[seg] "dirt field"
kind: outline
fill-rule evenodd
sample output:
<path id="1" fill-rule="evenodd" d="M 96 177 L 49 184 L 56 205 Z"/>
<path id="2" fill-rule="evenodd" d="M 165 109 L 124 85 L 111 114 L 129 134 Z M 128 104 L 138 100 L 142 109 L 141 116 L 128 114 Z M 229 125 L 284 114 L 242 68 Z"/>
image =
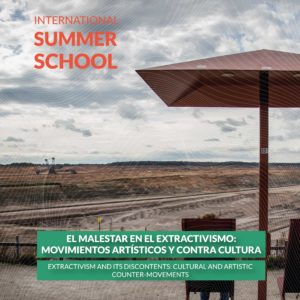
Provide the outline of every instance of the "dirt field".
<path id="1" fill-rule="evenodd" d="M 232 164 L 200 166 L 190 165 L 136 165 L 132 163 L 127 165 L 100 165 L 78 166 L 72 167 L 78 174 L 59 173 L 55 175 L 40 174 L 36 176 L 34 166 L 22 167 L 0 166 L 0 210 L 11 208 L 40 207 L 45 207 L 57 204 L 63 204 L 70 201 L 99 200 L 110 198 L 121 198 L 139 196 L 168 195 L 192 193 L 202 193 L 220 191 L 237 190 L 257 187 L 258 181 L 258 166 L 251 164 Z M 284 165 L 270 168 L 270 186 L 273 187 L 300 184 L 300 165 Z M 69 167 L 63 167 L 61 171 L 69 169 Z"/>
<path id="2" fill-rule="evenodd" d="M 126 230 L 181 230 L 181 218 L 190 217 L 198 217 L 208 213 L 213 213 L 222 218 L 237 218 L 237 229 L 257 229 L 258 221 L 258 193 L 257 189 L 258 169 L 254 166 L 180 166 L 75 166 L 77 174 L 36 175 L 33 167 L 16 168 L 10 167 L 0 167 L 0 240 L 5 241 L 14 241 L 16 234 L 20 236 L 22 242 L 35 242 L 37 229 L 58 229 L 97 230 L 96 216 L 105 218 L 101 229 Z M 12 299 L 16 293 L 22 293 L 24 299 L 172 299 L 184 299 L 184 282 L 83 282 L 47 282 L 47 285 L 35 280 L 35 267 L 0 264 L 1 299 Z M 300 166 L 272 166 L 270 173 L 269 207 L 270 229 L 273 241 L 287 234 L 290 219 L 300 217 Z M 236 282 L 237 299 L 249 299 L 249 294 L 256 296 L 256 282 Z M 271 271 L 269 278 L 269 299 L 279 299 L 276 278 L 283 271 Z M 199 295 L 193 295 L 191 299 L 199 299 Z"/>
<path id="3" fill-rule="evenodd" d="M 77 174 L 35 175 L 35 167 L 0 167 L 0 228 L 1 240 L 12 240 L 19 234 L 23 240 L 34 241 L 37 228 L 83 229 L 97 229 L 96 216 L 101 216 L 105 219 L 102 225 L 103 229 L 148 230 L 173 230 L 180 229 L 181 219 L 185 217 L 198 217 L 206 213 L 214 213 L 220 217 L 232 217 L 237 219 L 238 229 L 257 229 L 258 201 L 257 187 L 258 175 L 257 166 L 247 165 L 186 166 L 168 165 L 127 165 L 110 165 L 74 166 Z M 281 233 L 287 230 L 289 219 L 300 216 L 300 167 L 296 165 L 281 165 L 270 168 L 270 230 L 275 239 L 280 237 Z"/>

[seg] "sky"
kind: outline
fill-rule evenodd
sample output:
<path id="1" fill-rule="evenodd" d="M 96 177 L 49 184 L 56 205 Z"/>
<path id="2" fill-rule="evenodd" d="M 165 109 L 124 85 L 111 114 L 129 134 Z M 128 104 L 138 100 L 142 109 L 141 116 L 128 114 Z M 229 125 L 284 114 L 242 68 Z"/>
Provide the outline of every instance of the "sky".
<path id="1" fill-rule="evenodd" d="M 252 50 L 269 49 L 300 53 L 300 1 L 206 0 L 138 0 L 132 1 L 54 0 L 50 1 L 28 0 L 1 0 L 0 7 L 0 163 L 23 162 L 42 163 L 45 158 L 55 157 L 58 163 L 107 163 L 116 161 L 173 160 L 182 161 L 258 161 L 258 109 L 218 108 L 168 108 L 153 92 L 136 73 L 136 69 Z M 117 46 L 101 49 L 103 53 L 112 52 L 118 70 L 38 70 L 33 68 L 36 49 L 33 44 L 35 31 L 80 31 L 84 32 L 104 30 L 114 30 L 117 34 Z M 270 162 L 300 162 L 300 109 L 270 109 Z M 100 15 L 115 15 L 119 23 L 115 26 L 47 26 L 33 24 L 33 17 L 39 15 Z M 79 52 L 95 53 L 97 49 L 84 47 L 75 50 L 67 46 L 56 50 L 62 53 Z"/>

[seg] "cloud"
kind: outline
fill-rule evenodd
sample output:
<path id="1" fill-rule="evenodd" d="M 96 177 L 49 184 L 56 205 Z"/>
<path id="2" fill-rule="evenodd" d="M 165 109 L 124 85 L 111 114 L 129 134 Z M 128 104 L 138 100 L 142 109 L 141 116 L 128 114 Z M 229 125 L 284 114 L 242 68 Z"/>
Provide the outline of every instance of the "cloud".
<path id="1" fill-rule="evenodd" d="M 17 148 L 20 146 L 16 144 L 11 144 L 7 146 L 10 148 Z"/>
<path id="2" fill-rule="evenodd" d="M 286 120 L 290 122 L 298 121 L 300 118 L 300 110 L 297 108 L 290 108 L 292 109 L 288 109 L 276 110 L 272 112 L 271 117 L 273 117 L 277 119 L 282 119 Z"/>
<path id="3" fill-rule="evenodd" d="M 55 121 L 53 126 L 57 128 L 63 128 L 63 129 L 75 132 L 81 133 L 83 137 L 88 137 L 92 136 L 92 132 L 88 129 L 84 129 L 76 127 L 75 124 L 75 120 L 73 119 L 62 120 L 60 119 Z"/>
<path id="4" fill-rule="evenodd" d="M 237 128 L 236 127 L 248 125 L 244 118 L 240 120 L 231 118 L 227 118 L 226 120 L 208 121 L 210 120 L 206 121 L 211 124 L 213 124 L 217 126 L 221 129 L 222 132 L 232 132 L 237 130 Z"/>
<path id="5" fill-rule="evenodd" d="M 103 88 L 89 89 L 82 87 L 76 90 L 76 86 L 69 82 L 69 86 L 61 87 L 54 89 L 45 86 L 41 87 L 35 86 L 34 88 L 31 86 L 26 87 L 26 84 L 19 87 L 11 87 L 0 89 L 0 98 L 9 102 L 15 102 L 29 104 L 45 104 L 48 106 L 67 107 L 71 105 L 85 107 L 93 103 L 97 102 L 102 105 L 108 105 L 114 102 L 119 101 L 127 95 L 133 96 L 136 100 L 142 97 L 143 93 L 138 94 L 138 91 L 130 91 L 128 88 L 120 86 L 106 85 L 111 89 Z M 54 86 L 55 82 L 53 82 Z"/>
<path id="6" fill-rule="evenodd" d="M 276 110 L 271 114 L 271 118 L 276 119 L 277 122 L 282 122 L 283 124 L 279 130 L 280 130 L 281 134 L 273 135 L 270 136 L 270 140 L 273 141 L 286 141 L 300 139 L 300 109 L 290 108 L 292 109 L 286 109 Z"/>
<path id="7" fill-rule="evenodd" d="M 3 21 L 13 21 L 20 20 L 24 21 L 26 18 L 23 14 L 25 11 L 26 5 L 26 1 L 22 0 L 12 1 L 7 0 L 3 0 L 2 2 L 1 0 L 0 11 L 0 20 Z"/>
<path id="8" fill-rule="evenodd" d="M 21 113 L 18 112 L 5 109 L 0 109 L 0 117 L 4 117 L 12 115 L 17 115 Z"/>
<path id="9" fill-rule="evenodd" d="M 18 20 L 25 21 L 26 19 L 27 18 L 23 15 L 24 11 L 20 9 L 16 9 L 11 15 L 11 19 L 14 21 Z"/>
<path id="10" fill-rule="evenodd" d="M 220 127 L 222 132 L 232 132 L 238 130 L 236 128 L 231 126 L 225 125 L 221 125 L 218 127 Z"/>
<path id="11" fill-rule="evenodd" d="M 24 132 L 38 132 L 40 131 L 36 128 L 22 128 L 20 129 Z"/>
<path id="12" fill-rule="evenodd" d="M 276 135 L 274 136 L 270 136 L 270 141 L 283 141 L 287 139 L 287 136 L 280 135 Z"/>
<path id="13" fill-rule="evenodd" d="M 229 125 L 234 126 L 242 126 L 247 125 L 247 121 L 246 123 L 245 119 L 240 120 L 229 118 L 227 118 L 226 121 Z"/>
<path id="14" fill-rule="evenodd" d="M 285 147 L 281 148 L 279 148 L 274 152 L 279 153 L 284 153 L 284 155 L 293 154 L 299 154 L 300 149 L 298 148 L 294 148 L 292 149 Z"/>
<path id="15" fill-rule="evenodd" d="M 245 147 L 241 146 L 243 147 L 232 147 L 228 149 L 229 151 L 236 152 L 245 152 L 247 153 L 253 151 L 258 151 L 258 148 L 250 146 L 249 147 Z"/>
<path id="16" fill-rule="evenodd" d="M 118 107 L 118 112 L 121 117 L 125 119 L 135 120 L 138 119 L 143 119 L 144 117 L 144 115 L 142 109 L 137 105 L 135 105 L 129 102 L 124 102 L 126 103 L 121 103 Z"/>
<path id="17" fill-rule="evenodd" d="M 198 119 L 202 118 L 203 114 L 204 113 L 197 109 L 194 109 L 192 113 L 195 118 Z"/>
<path id="18" fill-rule="evenodd" d="M 42 1 L 3 1 L 0 19 L 5 20 L 6 28 L 1 33 L 3 41 L 0 46 L 0 60 L 6 62 L 2 68 L 7 74 L 5 81 L 14 81 L 13 85 L 2 87 L 0 91 L 0 99 L 13 102 L 43 104 L 57 106 L 86 106 L 92 101 L 107 105 L 114 102 L 123 100 L 124 96 L 132 98 L 134 102 L 145 96 L 148 89 L 133 70 L 137 68 L 199 58 L 203 57 L 242 51 L 260 47 L 269 48 L 274 45 L 274 41 L 280 40 L 281 44 L 276 44 L 273 48 L 285 49 L 290 46 L 293 50 L 300 47 L 293 36 L 287 35 L 291 24 L 282 27 L 282 23 L 292 23 L 297 29 L 298 20 L 290 16 L 291 12 L 285 7 L 279 4 L 273 5 L 233 1 L 231 5 L 217 1 L 200 1 L 188 0 L 183 2 L 174 0 L 172 4 L 177 10 L 170 9 L 170 3 L 160 3 L 156 5 L 148 1 L 135 1 L 125 4 L 121 1 L 101 1 L 101 5 L 96 2 L 88 0 L 83 4 L 70 1 L 55 1 L 55 5 L 50 5 Z M 33 15 L 60 15 L 67 10 L 69 15 L 93 15 L 104 10 L 108 14 L 116 15 L 120 23 L 112 29 L 117 32 L 119 45 L 113 49 L 113 53 L 119 65 L 119 70 L 98 73 L 93 70 L 77 70 L 58 72 L 37 71 L 32 68 L 33 55 L 36 51 L 32 44 L 32 35 L 37 29 L 32 21 Z M 90 31 L 103 30 L 103 26 L 56 26 L 57 31 L 75 30 Z M 81 47 L 80 52 L 95 52 L 97 48 Z M 59 52 L 66 53 L 70 52 L 70 47 L 61 47 Z M 260 28 L 268 30 L 268 40 Z M 293 8 L 293 13 L 295 17 L 300 8 Z M 46 87 L 51 79 L 51 89 Z M 21 60 L 22 68 L 18 65 Z M 103 51 L 112 51 L 104 48 Z M 95 84 L 86 84 L 91 81 Z"/>
<path id="19" fill-rule="evenodd" d="M 89 154 L 94 155 L 102 154 L 101 153 L 101 152 L 96 150 L 94 151 L 90 151 Z"/>
<path id="20" fill-rule="evenodd" d="M 50 2 L 39 0 L 2 0 L 0 6 L 0 59 L 1 63 L 0 80 L 0 117 L 6 118 L 0 129 L 12 138 L 26 131 L 26 142 L 19 144 L 20 150 L 12 157 L 6 143 L 0 148 L 0 156 L 18 160 L 22 158 L 42 160 L 39 153 L 54 153 L 66 161 L 78 162 L 78 157 L 84 161 L 94 162 L 127 159 L 184 159 L 188 158 L 211 159 L 257 159 L 255 155 L 242 151 L 229 150 L 230 146 L 257 142 L 257 117 L 253 110 L 242 109 L 245 113 L 236 114 L 234 109 L 203 109 L 167 108 L 153 92 L 133 70 L 140 68 L 264 48 L 294 52 L 300 52 L 300 34 L 298 30 L 300 23 L 300 6 L 297 1 L 229 1 L 175 0 L 171 3 L 167 1 L 120 1 L 92 1 L 54 0 Z M 32 21 L 34 15 L 73 15 L 116 15 L 119 21 L 116 27 L 96 26 L 51 26 L 51 31 L 79 31 L 116 30 L 118 47 L 100 50 L 104 53 L 112 52 L 119 68 L 113 71 L 77 70 L 33 70 L 33 57 L 36 50 L 57 51 L 63 53 L 76 52 L 96 53 L 99 49 L 91 47 L 38 49 L 34 47 L 32 38 L 35 30 L 48 31 L 50 26 L 35 26 Z M 274 141 L 274 150 L 282 140 L 287 143 L 286 147 L 292 147 L 300 136 L 300 111 L 277 112 L 269 127 L 275 128 L 270 139 Z M 78 134 L 69 134 L 66 140 L 65 130 L 91 137 L 78 144 Z M 128 120 L 139 121 L 140 132 L 133 126 L 126 126 Z M 24 145 L 28 142 L 38 144 L 31 153 Z M 120 146 L 126 149 L 120 154 L 112 154 Z M 180 146 L 173 152 L 168 151 L 175 142 Z M 91 149 L 101 149 L 101 154 L 92 153 Z M 219 131 L 227 133 L 219 141 Z M 101 140 L 96 132 L 101 127 Z M 17 106 L 19 110 L 12 110 L 12 106 Z M 32 128 L 40 128 L 34 134 Z M 157 149 L 157 155 L 150 154 Z M 209 153 L 219 151 L 214 156 Z M 88 117 L 88 129 L 86 123 Z"/>
<path id="21" fill-rule="evenodd" d="M 25 141 L 21 138 L 17 138 L 12 136 L 7 137 L 4 141 L 7 142 L 16 142 L 21 143 Z"/>
<path id="22" fill-rule="evenodd" d="M 173 161 L 171 160 L 180 161 L 230 161 L 232 160 L 237 161 L 241 160 L 250 161 L 255 161 L 257 158 L 256 154 L 251 151 L 246 150 L 239 151 L 239 156 L 237 156 L 235 152 L 234 160 L 230 151 L 219 151 L 207 150 L 203 149 L 202 151 L 183 151 L 179 150 L 167 151 L 161 151 L 153 152 L 149 155 L 149 159 L 152 160 Z"/>

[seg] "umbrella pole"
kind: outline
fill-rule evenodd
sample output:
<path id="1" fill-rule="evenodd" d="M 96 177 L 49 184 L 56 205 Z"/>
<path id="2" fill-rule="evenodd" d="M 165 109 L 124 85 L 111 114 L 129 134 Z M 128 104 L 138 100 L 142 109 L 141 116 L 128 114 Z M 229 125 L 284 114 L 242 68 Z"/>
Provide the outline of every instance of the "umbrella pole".
<path id="1" fill-rule="evenodd" d="M 268 232 L 268 154 L 269 114 L 269 107 L 268 103 L 269 97 L 269 75 L 267 71 L 260 71 L 259 78 L 260 76 L 259 85 L 260 111 L 260 152 L 259 175 L 259 230 Z M 267 300 L 267 271 L 266 273 L 266 281 L 258 281 L 258 300 Z"/>

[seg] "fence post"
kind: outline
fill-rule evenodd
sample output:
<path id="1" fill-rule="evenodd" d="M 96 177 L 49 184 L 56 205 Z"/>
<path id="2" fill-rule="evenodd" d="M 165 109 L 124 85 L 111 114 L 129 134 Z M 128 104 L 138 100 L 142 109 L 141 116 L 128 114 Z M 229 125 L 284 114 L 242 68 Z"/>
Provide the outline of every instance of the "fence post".
<path id="1" fill-rule="evenodd" d="M 284 253 L 285 259 L 287 254 L 288 241 L 284 241 Z"/>
<path id="2" fill-rule="evenodd" d="M 17 260 L 19 263 L 20 259 L 20 243 L 19 236 L 16 236 L 16 254 Z"/>

